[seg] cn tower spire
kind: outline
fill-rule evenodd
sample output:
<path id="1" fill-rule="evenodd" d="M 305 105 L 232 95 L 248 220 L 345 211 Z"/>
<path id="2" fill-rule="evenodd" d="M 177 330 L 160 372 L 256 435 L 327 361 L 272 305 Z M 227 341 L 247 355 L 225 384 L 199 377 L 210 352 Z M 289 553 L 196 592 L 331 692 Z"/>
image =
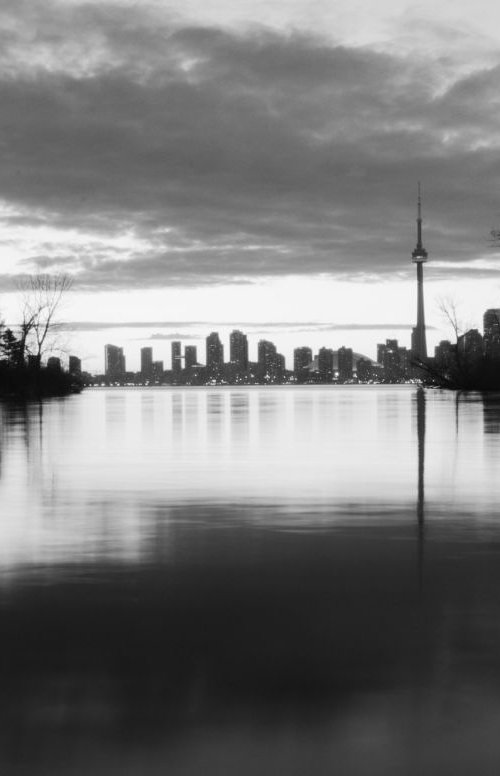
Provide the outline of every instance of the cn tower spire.
<path id="1" fill-rule="evenodd" d="M 412 253 L 412 262 L 422 262 L 427 261 L 428 255 L 423 246 L 422 235 L 422 209 L 421 186 L 420 182 L 418 182 L 418 193 L 417 216 L 417 243 L 416 247 Z"/>
<path id="2" fill-rule="evenodd" d="M 417 244 L 412 253 L 412 262 L 417 264 L 417 324 L 412 333 L 412 354 L 415 359 L 421 361 L 425 361 L 427 357 L 426 335 L 424 309 L 423 284 L 423 264 L 428 260 L 428 254 L 423 246 L 422 229 L 422 207 L 421 186 L 419 181 L 418 186 L 417 211 Z"/>

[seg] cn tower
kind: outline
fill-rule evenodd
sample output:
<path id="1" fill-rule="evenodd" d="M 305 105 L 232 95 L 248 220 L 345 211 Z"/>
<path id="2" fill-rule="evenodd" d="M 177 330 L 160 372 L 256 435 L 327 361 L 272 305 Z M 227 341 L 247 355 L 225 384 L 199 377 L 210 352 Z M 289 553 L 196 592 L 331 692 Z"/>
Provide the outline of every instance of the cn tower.
<path id="1" fill-rule="evenodd" d="M 424 309 L 423 284 L 423 264 L 428 260 L 428 254 L 423 246 L 422 237 L 422 220 L 421 191 L 420 182 L 418 184 L 417 236 L 417 244 L 412 253 L 412 262 L 416 263 L 417 267 L 417 323 L 412 333 L 412 356 L 421 361 L 425 361 L 427 357 L 427 352 Z"/>

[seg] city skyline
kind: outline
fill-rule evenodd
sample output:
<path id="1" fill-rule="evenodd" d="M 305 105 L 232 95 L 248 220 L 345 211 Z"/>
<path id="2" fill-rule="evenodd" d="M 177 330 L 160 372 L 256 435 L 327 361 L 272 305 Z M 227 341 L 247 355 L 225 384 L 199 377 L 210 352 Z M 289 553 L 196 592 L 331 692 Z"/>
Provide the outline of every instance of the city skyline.
<path id="1" fill-rule="evenodd" d="M 94 374 L 100 380 L 123 383 L 132 378 L 140 378 L 139 383 L 208 384 L 214 382 L 230 383 L 275 380 L 282 381 L 291 376 L 299 382 L 306 382 L 315 375 L 322 382 L 349 382 L 353 377 L 362 381 L 395 381 L 420 379 L 423 373 L 419 366 L 426 363 L 429 376 L 440 374 L 445 376 L 453 364 L 459 364 L 462 360 L 472 366 L 484 357 L 497 364 L 500 358 L 500 308 L 488 308 L 482 315 L 482 333 L 475 327 L 458 334 L 456 340 L 441 340 L 431 353 L 424 357 L 421 350 L 422 336 L 425 344 L 425 328 L 421 309 L 422 293 L 421 272 L 417 272 L 418 295 L 417 324 L 412 333 L 413 347 L 409 348 L 392 337 L 376 344 L 377 351 L 375 359 L 343 345 L 335 349 L 323 345 L 315 352 L 309 345 L 295 344 L 293 351 L 293 361 L 287 364 L 284 355 L 279 352 L 274 342 L 262 338 L 254 343 L 253 351 L 257 357 L 252 360 L 247 333 L 237 329 L 231 331 L 227 350 L 217 331 L 212 331 L 205 337 L 204 358 L 198 358 L 197 346 L 187 345 L 180 340 L 171 341 L 171 364 L 154 359 L 153 346 L 142 347 L 140 351 L 140 371 L 127 367 L 123 348 L 109 343 L 104 346 L 104 371 Z M 427 254 L 419 238 L 416 251 L 418 256 Z M 80 360 L 70 357 L 79 362 L 78 371 L 82 368 Z M 58 358 L 49 360 L 61 362 Z"/>
<path id="2" fill-rule="evenodd" d="M 149 346 L 140 348 L 140 371 L 131 370 L 127 365 L 125 352 L 122 347 L 109 343 L 104 346 L 104 371 L 94 375 L 99 381 L 124 384 L 131 378 L 139 378 L 141 384 L 208 384 L 212 381 L 226 383 L 251 382 L 283 382 L 293 375 L 298 382 L 304 382 L 315 375 L 322 382 L 347 382 L 355 377 L 365 381 L 375 378 L 390 377 L 396 380 L 411 377 L 410 353 L 405 346 L 400 346 L 397 340 L 391 339 L 377 345 L 377 362 L 363 354 L 355 352 L 344 345 L 336 350 L 322 346 L 315 355 L 309 346 L 295 346 L 293 354 L 293 363 L 288 365 L 273 341 L 261 339 L 256 343 L 256 359 L 252 361 L 249 357 L 248 336 L 240 330 L 233 330 L 229 337 L 229 348 L 225 351 L 223 342 L 215 330 L 205 337 L 205 358 L 198 359 L 196 346 L 186 345 L 177 340 L 171 342 L 171 357 L 169 365 L 154 359 L 153 347 Z M 59 358 L 52 357 L 53 366 L 61 369 L 62 364 Z M 82 373 L 80 361 L 77 373 Z M 383 372 L 377 371 L 382 366 Z M 72 356 L 73 361 L 79 361 Z"/>
<path id="3" fill-rule="evenodd" d="M 139 352 L 140 360 L 140 369 L 129 369 L 127 360 L 131 354 L 125 351 L 123 347 L 108 342 L 104 347 L 104 368 L 96 374 L 104 374 L 116 372 L 116 364 L 119 364 L 118 371 L 140 373 L 146 377 L 151 377 L 155 363 L 162 363 L 166 371 L 170 371 L 175 378 L 183 369 L 191 366 L 216 367 L 232 364 L 237 365 L 242 371 L 246 371 L 250 365 L 261 361 L 265 362 L 270 358 L 278 356 L 283 370 L 296 371 L 297 351 L 310 353 L 309 364 L 320 357 L 322 351 L 337 355 L 349 350 L 352 358 L 353 349 L 345 344 L 336 349 L 323 346 L 316 352 L 306 344 L 295 344 L 291 363 L 287 363 L 285 357 L 280 353 L 274 342 L 264 339 L 249 342 L 247 334 L 239 330 L 233 330 L 229 335 L 227 343 L 221 339 L 218 332 L 212 332 L 205 337 L 204 345 L 199 358 L 197 346 L 186 344 L 181 340 L 171 341 L 170 359 L 158 361 L 155 357 L 155 352 L 153 346 L 141 347 Z M 364 353 L 355 353 L 355 355 L 374 363 L 377 359 L 372 359 Z M 381 346 L 379 342 L 377 346 L 377 357 Z M 107 367 L 111 360 L 112 366 L 111 370 Z M 249 353 L 256 357 L 250 358 Z M 137 353 L 132 354 L 135 358 Z"/>
<path id="4" fill-rule="evenodd" d="M 316 326 L 317 343 L 326 324 L 353 329 L 352 346 L 372 357 L 377 340 L 370 326 L 384 327 L 381 338 L 402 336 L 414 322 L 413 268 L 409 254 L 415 244 L 414 211 L 416 181 L 421 180 L 425 191 L 426 245 L 432 256 L 425 279 L 429 350 L 447 335 L 438 300 L 450 294 L 460 302 L 465 322 L 478 327 L 483 309 L 497 307 L 500 293 L 498 250 L 489 243 L 489 231 L 499 224 L 497 147 L 500 127 L 495 103 L 500 62 L 498 10 L 485 0 L 457 4 L 385 0 L 353 4 L 286 0 L 278 6 L 241 3 L 156 2 L 39 0 L 2 4 L 0 20 L 8 35 L 2 51 L 4 114 L 0 220 L 0 309 L 5 320 L 15 320 L 16 282 L 27 272 L 67 272 L 74 281 L 62 317 L 94 328 L 73 345 L 89 369 L 96 369 L 111 324 L 132 326 L 127 341 L 197 333 L 194 321 L 206 321 L 209 327 L 271 324 L 261 336 L 271 338 L 273 325 L 289 322 Z M 284 326 L 277 346 L 290 359 L 293 330 Z M 136 328 L 151 321 L 175 321 L 185 330 Z"/>

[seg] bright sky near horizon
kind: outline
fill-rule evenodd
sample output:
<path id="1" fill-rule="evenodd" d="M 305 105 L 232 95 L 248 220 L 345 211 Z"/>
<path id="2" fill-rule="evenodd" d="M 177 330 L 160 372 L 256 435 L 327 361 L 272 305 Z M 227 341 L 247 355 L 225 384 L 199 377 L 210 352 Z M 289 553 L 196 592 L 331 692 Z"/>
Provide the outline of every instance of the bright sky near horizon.
<path id="1" fill-rule="evenodd" d="M 138 368 L 140 346 L 153 343 L 156 357 L 170 366 L 170 340 L 177 337 L 199 345 L 200 361 L 204 358 L 203 339 L 213 329 L 248 328 L 253 355 L 258 337 L 272 338 L 290 361 L 293 346 L 349 346 L 374 358 L 376 342 L 395 335 L 407 346 L 416 314 L 415 268 L 409 259 L 416 240 L 416 182 L 422 180 L 424 196 L 424 242 L 431 258 L 425 268 L 427 322 L 430 347 L 449 334 L 438 307 L 441 297 L 455 297 L 465 324 L 480 327 L 484 309 L 500 306 L 500 251 L 490 245 L 489 231 L 500 223 L 500 8 L 491 0 L 411 3 L 398 0 L 283 0 L 276 2 L 241 0 L 162 2 L 155 0 L 4 0 L 0 9 L 0 84 L 2 107 L 0 127 L 0 313 L 15 323 L 18 301 L 14 290 L 20 275 L 37 272 L 68 272 L 75 281 L 61 314 L 77 325 L 66 346 L 82 355 L 89 370 L 102 370 L 104 342 L 124 345 L 130 368 Z"/>

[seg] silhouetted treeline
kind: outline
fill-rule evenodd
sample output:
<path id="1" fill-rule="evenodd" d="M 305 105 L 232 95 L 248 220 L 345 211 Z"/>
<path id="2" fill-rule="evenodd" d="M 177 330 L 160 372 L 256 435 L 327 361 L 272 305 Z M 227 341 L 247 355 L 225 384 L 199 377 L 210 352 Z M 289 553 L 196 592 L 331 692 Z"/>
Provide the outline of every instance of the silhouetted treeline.
<path id="1" fill-rule="evenodd" d="M 465 356 L 456 356 L 445 366 L 436 363 L 435 359 L 431 359 L 426 363 L 419 362 L 417 366 L 422 370 L 422 378 L 425 383 L 451 389 L 486 391 L 500 390 L 500 361 L 486 356 L 469 357 Z"/>
<path id="2" fill-rule="evenodd" d="M 82 388 L 81 382 L 74 376 L 62 370 L 56 370 L 42 366 L 38 367 L 30 367 L 25 365 L 13 366 L 4 361 L 0 361 L 0 398 L 19 398 L 26 399 L 51 396 L 62 396 L 74 392 L 79 392 Z"/>
<path id="3" fill-rule="evenodd" d="M 82 381 L 79 375 L 66 373 L 61 367 L 60 359 L 54 356 L 49 358 L 46 366 L 42 366 L 42 355 L 55 349 L 54 335 L 57 325 L 54 317 L 63 296 L 71 287 L 71 279 L 64 274 L 58 275 L 41 274 L 26 276 L 18 288 L 22 294 L 22 305 L 19 325 L 7 328 L 0 319 L 0 397 L 31 398 L 42 396 L 63 395 L 82 389 Z"/>
<path id="4" fill-rule="evenodd" d="M 0 397 L 33 398 L 44 396 L 59 396 L 80 390 L 82 386 L 77 377 L 59 369 L 42 366 L 39 354 L 26 358 L 25 345 L 22 336 L 16 337 L 10 328 L 2 330 L 0 337 Z"/>

